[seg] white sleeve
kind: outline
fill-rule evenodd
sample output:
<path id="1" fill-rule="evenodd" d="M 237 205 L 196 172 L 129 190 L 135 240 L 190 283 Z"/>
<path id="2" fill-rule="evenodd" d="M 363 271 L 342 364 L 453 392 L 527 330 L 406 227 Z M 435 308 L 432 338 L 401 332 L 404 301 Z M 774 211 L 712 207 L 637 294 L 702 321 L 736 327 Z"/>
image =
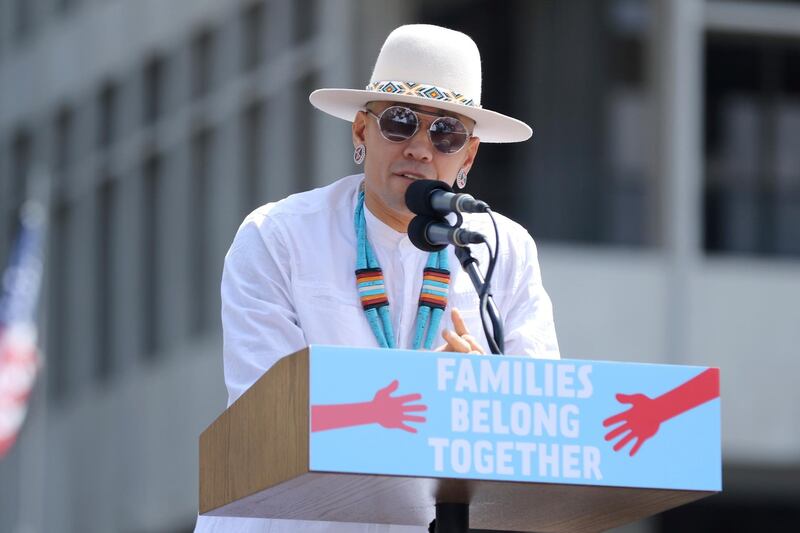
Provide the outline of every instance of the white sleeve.
<path id="1" fill-rule="evenodd" d="M 509 299 L 508 310 L 505 314 L 504 332 L 505 336 L 505 352 L 512 355 L 527 355 L 539 358 L 556 359 L 560 358 L 560 354 L 554 324 L 552 303 L 542 284 L 537 250 L 533 239 L 525 232 L 524 247 L 514 259 L 517 270 L 514 285 Z"/>
<path id="2" fill-rule="evenodd" d="M 221 284 L 221 313 L 223 332 L 223 353 L 225 382 L 229 393 L 228 406 L 232 403 L 280 358 L 306 346 L 305 336 L 299 326 L 292 299 L 290 261 L 289 253 L 279 227 L 273 219 L 251 216 L 240 227 L 225 258 Z"/>

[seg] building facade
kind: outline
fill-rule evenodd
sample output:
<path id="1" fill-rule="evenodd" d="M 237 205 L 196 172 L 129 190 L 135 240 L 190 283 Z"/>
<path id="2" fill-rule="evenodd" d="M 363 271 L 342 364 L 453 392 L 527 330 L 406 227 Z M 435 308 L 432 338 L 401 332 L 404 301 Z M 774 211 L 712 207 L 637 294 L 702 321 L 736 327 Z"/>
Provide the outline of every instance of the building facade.
<path id="1" fill-rule="evenodd" d="M 800 368 L 800 98 L 800 2 L 689 0 L 380 1 L 360 0 L 0 0 L 0 264 L 5 264 L 31 174 L 43 170 L 52 180 L 51 233 L 41 317 L 46 361 L 17 447 L 0 465 L 0 531 L 191 531 L 197 507 L 197 436 L 225 408 L 218 290 L 223 258 L 241 219 L 256 206 L 355 172 L 348 124 L 312 110 L 306 95 L 316 87 L 357 87 L 367 83 L 378 48 L 390 30 L 405 22 L 431 22 L 467 31 L 478 43 L 484 62 L 484 104 L 533 124 L 533 141 L 513 146 L 483 146 L 470 180 L 470 191 L 525 225 L 538 242 L 545 284 L 554 302 L 563 357 L 721 366 L 725 494 L 627 528 L 631 531 L 710 531 L 710 520 L 733 525 L 796 522 L 800 511 L 800 391 L 793 381 Z"/>

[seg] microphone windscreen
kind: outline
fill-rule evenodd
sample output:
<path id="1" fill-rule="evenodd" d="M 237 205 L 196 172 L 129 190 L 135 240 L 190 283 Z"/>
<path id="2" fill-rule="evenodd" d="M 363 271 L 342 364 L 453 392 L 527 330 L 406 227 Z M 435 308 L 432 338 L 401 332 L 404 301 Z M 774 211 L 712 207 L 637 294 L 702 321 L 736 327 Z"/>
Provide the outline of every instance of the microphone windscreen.
<path id="1" fill-rule="evenodd" d="M 430 194 L 436 190 L 442 190 L 446 192 L 452 192 L 452 188 L 447 183 L 433 179 L 423 179 L 415 181 L 408 186 L 405 196 L 406 205 L 411 212 L 420 215 L 424 215 L 436 217 L 441 215 L 431 207 Z"/>
<path id="2" fill-rule="evenodd" d="M 446 244 L 435 245 L 430 243 L 426 237 L 427 228 L 431 223 L 435 223 L 441 221 L 441 219 L 418 214 L 409 224 L 408 229 L 408 236 L 413 245 L 419 249 L 424 251 L 431 252 L 439 251 L 445 248 Z"/>

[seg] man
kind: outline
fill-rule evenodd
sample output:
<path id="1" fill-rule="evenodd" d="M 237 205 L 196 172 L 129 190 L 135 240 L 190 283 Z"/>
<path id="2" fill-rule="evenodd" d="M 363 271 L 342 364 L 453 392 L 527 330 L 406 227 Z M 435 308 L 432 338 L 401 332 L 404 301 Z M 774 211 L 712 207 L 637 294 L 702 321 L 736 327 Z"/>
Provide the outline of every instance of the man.
<path id="1" fill-rule="evenodd" d="M 413 25 L 400 27 L 389 35 L 378 57 L 371 80 L 366 90 L 322 89 L 311 94 L 310 103 L 330 114 L 351 121 L 355 163 L 363 164 L 365 172 L 257 209 L 242 224 L 226 257 L 221 289 L 225 378 L 231 404 L 280 358 L 312 343 L 428 349 L 467 353 L 489 353 L 478 312 L 478 298 L 468 276 L 462 272 L 451 248 L 430 254 L 414 248 L 405 233 L 412 216 L 404 202 L 406 188 L 416 180 L 438 180 L 463 187 L 481 142 L 516 142 L 528 139 L 532 130 L 520 121 L 480 107 L 481 76 L 479 52 L 473 40 L 461 33 L 435 26 Z M 492 290 L 504 321 L 506 354 L 559 358 L 550 301 L 542 286 L 535 245 L 526 230 L 499 214 L 499 256 Z M 425 528 L 237 519 L 199 519 L 198 530 L 239 531 L 412 532 Z M 487 215 L 469 215 L 464 218 L 471 228 L 491 235 Z M 419 303 L 426 295 L 439 304 L 426 310 Z M 487 253 L 481 248 L 474 253 L 485 266 Z M 440 284 L 422 283 L 432 271 Z"/>

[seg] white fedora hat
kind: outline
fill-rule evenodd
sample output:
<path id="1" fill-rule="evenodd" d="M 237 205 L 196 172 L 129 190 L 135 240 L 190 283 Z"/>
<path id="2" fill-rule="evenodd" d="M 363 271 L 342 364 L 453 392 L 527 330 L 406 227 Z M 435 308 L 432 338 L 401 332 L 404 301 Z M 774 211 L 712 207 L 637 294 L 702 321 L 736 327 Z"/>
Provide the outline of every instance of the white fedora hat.
<path id="1" fill-rule="evenodd" d="M 469 117 L 475 121 L 474 135 L 487 143 L 504 143 L 525 141 L 533 135 L 531 128 L 521 121 L 481 107 L 481 61 L 477 46 L 470 37 L 460 32 L 432 25 L 405 25 L 394 30 L 387 38 L 379 54 L 369 83 L 364 90 L 327 88 L 314 91 L 309 97 L 310 102 L 319 109 L 331 115 L 352 122 L 357 112 L 370 101 L 389 101 L 430 106 Z"/>

